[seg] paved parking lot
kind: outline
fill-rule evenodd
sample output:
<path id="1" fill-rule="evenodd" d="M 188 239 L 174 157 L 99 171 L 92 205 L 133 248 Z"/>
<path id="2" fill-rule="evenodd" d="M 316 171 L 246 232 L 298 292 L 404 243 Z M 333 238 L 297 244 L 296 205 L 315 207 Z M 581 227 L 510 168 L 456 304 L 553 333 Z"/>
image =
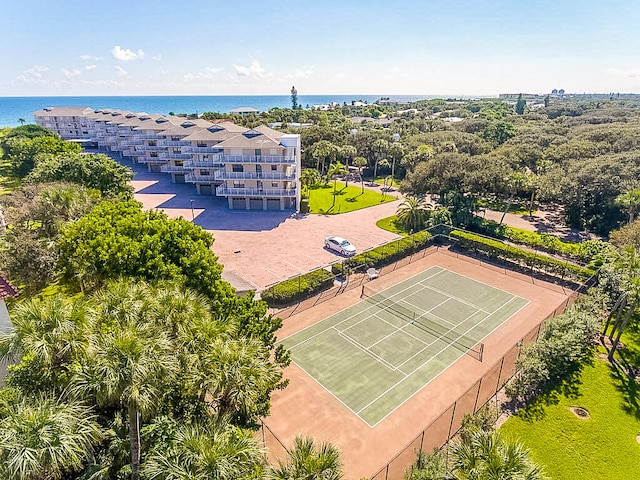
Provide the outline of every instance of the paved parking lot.
<path id="1" fill-rule="evenodd" d="M 339 215 L 302 215 L 289 212 L 246 211 L 228 210 L 226 199 L 197 195 L 192 184 L 172 184 L 169 174 L 148 172 L 145 166 L 133 166 L 129 163 L 121 162 L 134 169 L 135 175 L 133 183 L 136 199 L 144 204 L 144 208 L 159 208 L 172 218 L 182 217 L 193 221 L 212 233 L 215 239 L 213 249 L 224 268 L 224 277 L 242 289 L 243 283 L 259 291 L 272 284 L 297 274 L 303 273 L 341 259 L 341 256 L 324 248 L 324 237 L 338 235 L 347 238 L 360 251 L 399 238 L 394 234 L 380 229 L 375 225 L 378 219 L 394 215 L 401 200 L 396 201 L 357 211 Z"/>

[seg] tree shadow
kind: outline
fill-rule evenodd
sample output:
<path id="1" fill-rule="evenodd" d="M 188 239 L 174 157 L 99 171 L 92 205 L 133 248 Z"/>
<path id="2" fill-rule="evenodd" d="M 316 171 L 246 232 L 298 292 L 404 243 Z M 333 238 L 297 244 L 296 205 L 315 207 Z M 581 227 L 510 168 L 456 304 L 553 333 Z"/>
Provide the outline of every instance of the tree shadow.
<path id="1" fill-rule="evenodd" d="M 637 324 L 633 324 L 626 329 L 624 337 L 626 341 L 623 347 L 618 349 L 612 360 L 609 364 L 611 374 L 616 388 L 623 398 L 621 407 L 627 414 L 631 415 L 640 420 L 640 328 Z"/>
<path id="2" fill-rule="evenodd" d="M 523 420 L 529 423 L 533 423 L 546 418 L 546 408 L 550 406 L 559 405 L 561 398 L 573 399 L 577 399 L 581 397 L 580 387 L 583 383 L 581 377 L 583 366 L 588 365 L 588 361 L 586 363 L 577 368 L 566 378 L 556 386 L 550 390 L 542 393 L 519 409 L 516 415 Z M 517 409 L 517 406 L 512 406 L 513 409 Z"/>

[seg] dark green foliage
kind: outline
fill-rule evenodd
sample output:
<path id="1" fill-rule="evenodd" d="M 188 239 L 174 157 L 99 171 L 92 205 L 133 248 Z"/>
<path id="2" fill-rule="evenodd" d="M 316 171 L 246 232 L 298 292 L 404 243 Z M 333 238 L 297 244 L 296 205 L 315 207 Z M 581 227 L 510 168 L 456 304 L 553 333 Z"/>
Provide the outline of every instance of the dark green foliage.
<path id="1" fill-rule="evenodd" d="M 526 105 L 526 100 L 523 99 L 522 94 L 521 93 L 518 98 L 516 103 L 515 108 L 516 113 L 520 115 L 524 114 L 524 112 Z"/>
<path id="2" fill-rule="evenodd" d="M 422 231 L 391 242 L 354 256 L 345 261 L 344 265 L 351 269 L 358 267 L 363 268 L 368 268 L 373 267 L 378 268 L 392 263 L 423 249 L 428 246 L 433 236 L 428 231 Z"/>
<path id="3" fill-rule="evenodd" d="M 47 155 L 74 154 L 78 154 L 81 150 L 81 146 L 75 143 L 65 141 L 57 136 L 37 136 L 32 139 L 24 137 L 17 137 L 5 138 L 2 143 L 3 147 L 4 157 L 10 161 L 16 175 L 20 177 L 24 177 L 29 174 L 39 160 Z"/>
<path id="4" fill-rule="evenodd" d="M 319 292 L 333 287 L 335 277 L 332 273 L 324 269 L 318 269 L 295 278 L 281 282 L 266 289 L 261 293 L 261 299 L 265 301 L 270 306 L 285 305 L 301 299 L 309 297 Z"/>
<path id="5" fill-rule="evenodd" d="M 519 266 L 539 270 L 558 276 L 562 276 L 566 278 L 572 278 L 579 281 L 583 281 L 595 273 L 593 269 L 573 264 L 569 262 L 560 260 L 505 244 L 499 241 L 474 234 L 457 230 L 452 230 L 449 235 L 459 240 L 459 246 L 474 252 L 480 253 L 489 257 L 500 259 Z"/>
<path id="6" fill-rule="evenodd" d="M 213 242 L 211 235 L 192 223 L 182 219 L 171 220 L 161 211 L 142 211 L 141 205 L 134 201 L 121 202 L 104 202 L 78 221 L 65 226 L 57 243 L 60 252 L 59 269 L 65 282 L 80 284 L 83 288 L 98 286 L 106 280 L 127 276 L 144 279 L 148 281 L 169 280 L 183 281 L 186 286 L 215 299 L 223 288 L 229 290 L 220 279 L 222 269 L 210 248 Z"/>
<path id="7" fill-rule="evenodd" d="M 541 394 L 561 385 L 563 381 L 568 381 L 573 373 L 580 369 L 583 363 L 591 358 L 598 333 L 606 316 L 606 300 L 601 290 L 593 289 L 587 295 L 582 297 L 565 313 L 549 320 L 545 323 L 543 332 L 538 340 L 524 349 L 517 361 L 516 374 L 506 387 L 506 394 L 514 400 L 530 402 Z"/>
<path id="8" fill-rule="evenodd" d="M 119 164 L 104 154 L 62 154 L 43 157 L 39 160 L 30 174 L 24 180 L 29 183 L 44 183 L 61 181 L 75 183 L 90 189 L 97 189 L 105 196 L 120 196 L 131 197 L 132 188 L 129 183 L 133 177 L 133 173 L 130 169 Z"/>

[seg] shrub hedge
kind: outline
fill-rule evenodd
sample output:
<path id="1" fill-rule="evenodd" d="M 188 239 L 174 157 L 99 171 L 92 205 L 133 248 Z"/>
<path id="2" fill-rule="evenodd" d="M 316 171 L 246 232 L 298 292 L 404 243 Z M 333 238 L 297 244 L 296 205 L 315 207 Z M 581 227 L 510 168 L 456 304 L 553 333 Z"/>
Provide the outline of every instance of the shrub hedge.
<path id="1" fill-rule="evenodd" d="M 571 263 L 517 248 L 513 246 L 505 244 L 498 240 L 491 239 L 475 234 L 458 230 L 452 230 L 449 235 L 459 241 L 460 247 L 486 255 L 491 258 L 498 258 L 519 266 L 524 267 L 532 268 L 554 274 L 576 279 L 581 281 L 591 276 L 595 271 L 590 268 L 577 265 Z"/>
<path id="2" fill-rule="evenodd" d="M 564 241 L 553 235 L 546 233 L 539 233 L 504 225 L 501 225 L 493 221 L 483 221 L 480 225 L 476 226 L 476 230 L 484 234 L 543 251 L 561 256 L 575 259 L 585 263 L 591 262 L 595 260 L 603 253 L 610 249 L 611 245 L 607 242 L 599 240 L 589 240 L 582 242 L 576 242 Z"/>
<path id="3" fill-rule="evenodd" d="M 330 272 L 324 269 L 319 269 L 313 271 L 271 286 L 261 292 L 261 299 L 265 301 L 269 306 L 282 306 L 311 296 L 323 290 L 329 289 L 333 286 L 335 276 Z"/>
<path id="4" fill-rule="evenodd" d="M 360 268 L 382 267 L 423 249 L 428 245 L 433 236 L 425 230 L 420 232 L 404 237 L 354 256 L 341 263 L 334 264 L 331 269 L 338 275 L 343 274 L 343 266 L 349 269 Z"/>

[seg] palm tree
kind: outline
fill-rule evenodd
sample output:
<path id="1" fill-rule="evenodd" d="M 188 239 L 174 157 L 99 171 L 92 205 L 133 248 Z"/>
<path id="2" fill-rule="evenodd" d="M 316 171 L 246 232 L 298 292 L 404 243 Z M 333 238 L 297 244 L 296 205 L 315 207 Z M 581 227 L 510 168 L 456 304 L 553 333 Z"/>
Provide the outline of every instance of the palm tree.
<path id="1" fill-rule="evenodd" d="M 202 399 L 208 401 L 212 409 L 219 415 L 227 415 L 240 425 L 254 426 L 260 416 L 268 415 L 269 393 L 282 385 L 282 369 L 270 360 L 270 351 L 263 343 L 256 339 L 239 338 L 235 339 L 227 335 L 219 335 L 218 337 L 203 343 L 203 348 L 192 354 L 193 363 L 191 380 L 199 391 Z"/>
<path id="2" fill-rule="evenodd" d="M 22 127 L 26 121 L 24 118 L 19 118 L 18 120 L 20 123 Z"/>
<path id="3" fill-rule="evenodd" d="M 347 169 L 346 169 L 345 165 L 340 162 L 331 163 L 327 172 L 327 178 L 330 179 L 333 178 L 334 179 L 334 184 L 333 201 L 332 206 L 336 205 L 335 204 L 337 185 L 337 178 L 334 178 L 333 177 L 340 175 L 344 175 L 348 173 Z"/>
<path id="4" fill-rule="evenodd" d="M 293 448 L 287 450 L 288 458 L 286 463 L 279 459 L 278 467 L 274 468 L 270 476 L 270 480 L 339 480 L 343 478 L 342 471 L 342 466 L 339 449 L 330 443 L 323 443 L 317 446 L 313 438 L 299 436 L 295 438 Z"/>
<path id="5" fill-rule="evenodd" d="M 313 145 L 312 157 L 317 161 L 316 169 L 321 171 L 324 176 L 325 164 L 326 160 L 333 161 L 337 156 L 339 152 L 339 147 L 332 143 L 326 140 L 320 140 Z"/>
<path id="6" fill-rule="evenodd" d="M 62 403 L 47 397 L 40 396 L 28 400 L 24 399 L 3 409 L 3 417 L 0 421 L 0 477 L 5 479 L 28 480 L 42 479 L 53 480 L 61 479 L 67 473 L 80 470 L 85 462 L 93 456 L 94 446 L 102 439 L 102 432 L 91 409 L 78 403 Z"/>
<path id="7" fill-rule="evenodd" d="M 169 448 L 155 450 L 149 457 L 142 468 L 146 478 L 168 480 L 208 480 L 213 479 L 224 480 L 263 479 L 264 453 L 250 433 L 230 424 L 224 417 L 204 423 L 180 425 Z"/>
<path id="8" fill-rule="evenodd" d="M 395 175 L 395 165 L 397 161 L 401 161 L 403 157 L 404 153 L 404 148 L 402 144 L 398 142 L 394 142 L 389 145 L 388 156 L 392 158 L 391 168 L 391 172 L 392 184 L 393 186 L 393 182 Z"/>
<path id="9" fill-rule="evenodd" d="M 340 154 L 344 160 L 345 165 L 347 169 L 347 173 L 345 185 L 348 186 L 349 173 L 348 169 L 349 165 L 357 155 L 357 148 L 352 145 L 343 145 L 340 149 Z"/>
<path id="10" fill-rule="evenodd" d="M 629 223 L 632 223 L 634 221 L 635 217 L 640 209 L 640 189 L 631 189 L 633 190 L 628 190 L 624 193 L 619 195 L 615 198 L 615 204 L 628 211 L 629 216 Z"/>
<path id="11" fill-rule="evenodd" d="M 138 480 L 140 461 L 140 416 L 153 414 L 164 391 L 165 383 L 170 380 L 177 369 L 177 361 L 174 344 L 167 333 L 161 329 L 162 320 L 158 317 L 155 292 L 147 285 L 121 281 L 110 285 L 107 289 L 95 296 L 98 306 L 91 324 L 91 333 L 85 366 L 72 381 L 71 392 L 81 398 L 88 398 L 100 407 L 114 407 L 124 409 L 128 414 L 131 461 L 131 480 Z"/>
<path id="12" fill-rule="evenodd" d="M 320 172 L 316 169 L 311 168 L 309 169 L 305 169 L 302 173 L 300 177 L 300 181 L 303 188 L 306 188 L 310 197 L 310 191 L 311 187 L 317 185 L 320 181 Z"/>
<path id="13" fill-rule="evenodd" d="M 357 168 L 358 166 L 359 175 L 361 179 L 362 187 L 362 193 L 364 193 L 364 180 L 362 174 L 362 170 L 368 163 L 367 159 L 363 157 L 359 156 L 359 157 L 354 158 L 353 163 Z"/>
<path id="14" fill-rule="evenodd" d="M 375 157 L 374 166 L 374 182 L 378 174 L 377 173 L 378 163 L 383 159 L 387 152 L 389 148 L 389 142 L 382 139 L 378 139 L 373 142 L 372 149 L 374 153 Z"/>
<path id="15" fill-rule="evenodd" d="M 541 467 L 531 460 L 528 450 L 520 444 L 508 442 L 502 438 L 499 431 L 487 431 L 480 429 L 471 434 L 469 439 L 455 441 L 451 447 L 451 464 L 454 478 L 458 480 L 498 480 L 516 478 L 526 480 L 540 480 L 545 478 Z"/>
<path id="16" fill-rule="evenodd" d="M 43 384 L 47 384 L 55 389 L 63 386 L 61 378 L 69 372 L 70 366 L 84 356 L 87 344 L 87 327 L 86 308 L 82 301 L 69 299 L 59 295 L 43 299 L 35 298 L 16 305 L 12 315 L 13 330 L 8 333 L 0 333 L 0 358 L 7 359 L 15 358 L 28 353 L 32 355 L 35 361 L 31 363 L 31 368 L 38 364 L 42 370 L 37 374 L 44 380 Z M 36 384 L 27 387 L 37 388 Z"/>
<path id="17" fill-rule="evenodd" d="M 404 228 L 408 231 L 416 232 L 423 229 L 425 226 L 430 214 L 431 205 L 427 202 L 425 198 L 412 195 L 408 195 L 402 203 L 400 204 L 396 213 L 398 221 L 400 221 Z"/>

